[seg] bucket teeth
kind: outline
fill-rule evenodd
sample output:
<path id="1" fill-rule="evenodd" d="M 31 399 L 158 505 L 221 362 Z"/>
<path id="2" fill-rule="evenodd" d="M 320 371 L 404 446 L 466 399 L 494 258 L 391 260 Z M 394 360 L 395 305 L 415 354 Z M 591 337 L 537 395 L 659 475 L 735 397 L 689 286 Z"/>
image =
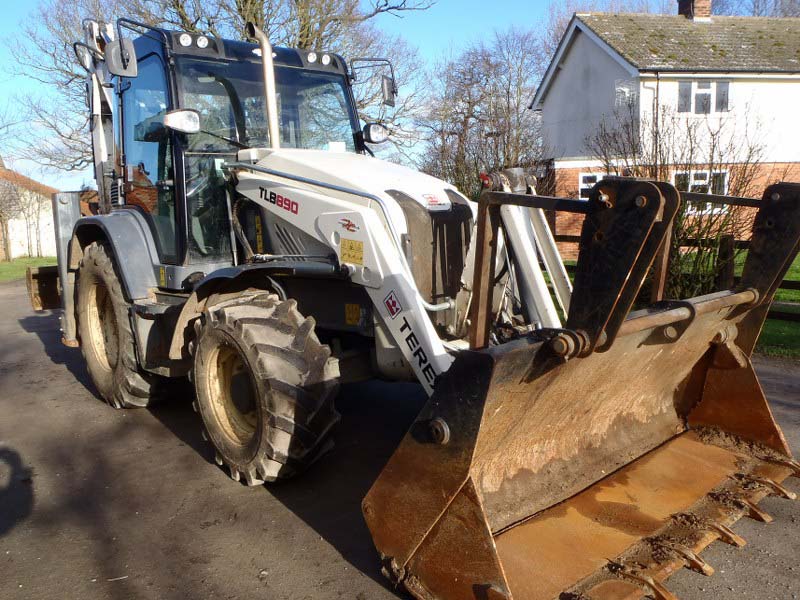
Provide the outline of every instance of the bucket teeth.
<path id="1" fill-rule="evenodd" d="M 774 495 L 779 496 L 785 499 L 794 500 L 798 497 L 792 492 L 780 484 L 769 478 L 763 477 L 755 477 L 739 473 L 732 478 L 738 481 L 746 489 L 751 489 L 754 487 L 768 488 Z"/>
<path id="2" fill-rule="evenodd" d="M 748 510 L 748 516 L 753 519 L 765 523 L 770 523 L 773 521 L 773 517 L 761 509 L 753 502 L 746 498 L 738 498 L 736 503 Z"/>
<path id="3" fill-rule="evenodd" d="M 613 564 L 609 566 L 611 571 L 616 573 L 623 578 L 631 580 L 648 589 L 655 600 L 678 600 L 678 598 L 667 589 L 662 583 L 657 581 L 647 574 L 625 565 L 617 564 Z"/>
<path id="4" fill-rule="evenodd" d="M 800 478 L 800 462 L 789 458 L 773 458 L 769 461 L 783 466 L 784 466 L 792 470 L 793 476 Z"/>
<path id="5" fill-rule="evenodd" d="M 714 574 L 714 569 L 703 559 L 689 548 L 681 544 L 671 542 L 663 544 L 668 548 L 672 550 L 682 558 L 684 559 L 688 568 L 709 577 Z"/>
<path id="6" fill-rule="evenodd" d="M 732 531 L 730 528 L 720 523 L 713 522 L 709 526 L 709 528 L 716 532 L 720 540 L 726 543 L 740 548 L 746 546 L 746 540 Z"/>
<path id="7" fill-rule="evenodd" d="M 797 500 L 797 495 L 780 484 L 768 478 L 754 478 L 754 481 L 763 486 L 772 490 L 774 494 L 786 499 L 793 500 Z"/>
<path id="8" fill-rule="evenodd" d="M 725 506 L 733 507 L 737 507 L 741 509 L 745 509 L 749 518 L 766 523 L 770 523 L 774 520 L 770 515 L 758 507 L 756 504 L 746 497 L 735 494 L 729 491 L 724 491 L 710 494 L 711 498 Z"/>

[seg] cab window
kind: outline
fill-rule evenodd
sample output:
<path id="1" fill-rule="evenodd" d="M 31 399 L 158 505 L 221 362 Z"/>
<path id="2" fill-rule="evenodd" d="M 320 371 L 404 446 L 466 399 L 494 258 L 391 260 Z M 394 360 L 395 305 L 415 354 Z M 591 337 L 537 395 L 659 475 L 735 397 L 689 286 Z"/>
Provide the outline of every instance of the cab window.
<path id="1" fill-rule="evenodd" d="M 125 204 L 136 206 L 144 211 L 152 228 L 162 262 L 178 263 L 176 231 L 173 158 L 170 132 L 163 126 L 163 117 L 168 109 L 168 96 L 165 70 L 161 59 L 158 55 L 152 54 L 139 60 L 138 77 L 124 80 L 122 85 L 123 125 L 123 149 L 125 157 Z"/>

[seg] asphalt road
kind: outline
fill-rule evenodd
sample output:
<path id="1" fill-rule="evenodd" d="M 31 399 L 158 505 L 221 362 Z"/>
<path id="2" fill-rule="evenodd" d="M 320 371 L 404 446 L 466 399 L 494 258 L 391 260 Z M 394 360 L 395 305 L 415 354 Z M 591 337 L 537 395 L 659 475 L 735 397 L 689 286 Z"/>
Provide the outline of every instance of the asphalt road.
<path id="1" fill-rule="evenodd" d="M 60 345 L 57 315 L 30 311 L 22 283 L 0 284 L 0 599 L 187 599 L 224 598 L 380 600 L 399 597 L 385 585 L 360 509 L 360 501 L 425 400 L 417 386 L 374 383 L 345 386 L 338 404 L 344 419 L 336 434 L 336 448 L 297 481 L 249 489 L 228 479 L 212 462 L 209 449 L 200 437 L 199 417 L 191 410 L 191 392 L 153 410 L 114 411 L 94 395 L 78 350 Z M 703 554 L 718 571 L 711 579 L 684 570 L 669 581 L 669 586 L 680 598 L 740 598 L 794 600 L 800 598 L 800 504 L 771 498 L 761 505 L 776 518 L 771 526 L 744 520 L 735 529 L 751 543 L 741 551 L 716 543 Z M 792 447 L 800 449 L 800 363 L 761 360 L 756 364 L 776 415 Z M 793 479 L 788 486 L 800 493 L 800 481 Z"/>

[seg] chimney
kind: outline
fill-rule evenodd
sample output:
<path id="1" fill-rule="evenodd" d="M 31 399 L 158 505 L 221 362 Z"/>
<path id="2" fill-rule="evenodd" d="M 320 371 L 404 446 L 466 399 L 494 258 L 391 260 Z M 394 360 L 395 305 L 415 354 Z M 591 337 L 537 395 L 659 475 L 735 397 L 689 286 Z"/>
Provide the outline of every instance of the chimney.
<path id="1" fill-rule="evenodd" d="M 711 17 L 711 0 L 678 0 L 678 13 L 690 19 L 698 21 L 709 21 Z"/>

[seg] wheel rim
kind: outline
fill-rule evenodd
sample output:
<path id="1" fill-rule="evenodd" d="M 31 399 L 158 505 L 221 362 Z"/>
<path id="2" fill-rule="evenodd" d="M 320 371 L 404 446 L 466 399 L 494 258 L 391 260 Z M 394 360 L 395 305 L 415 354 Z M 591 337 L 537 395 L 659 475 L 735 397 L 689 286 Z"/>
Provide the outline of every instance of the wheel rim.
<path id="1" fill-rule="evenodd" d="M 210 373 L 212 377 L 208 387 L 210 404 L 215 419 L 231 442 L 241 446 L 247 445 L 255 436 L 258 422 L 258 410 L 255 389 L 250 371 L 240 353 L 234 346 L 223 344 L 215 349 L 209 361 Z"/>
<path id="2" fill-rule="evenodd" d="M 91 347 L 95 350 L 97 357 L 103 368 L 112 372 L 116 366 L 118 358 L 118 333 L 116 315 L 112 299 L 105 285 L 99 282 L 93 285 L 89 297 L 87 316 L 88 316 L 88 329 L 91 340 Z"/>

